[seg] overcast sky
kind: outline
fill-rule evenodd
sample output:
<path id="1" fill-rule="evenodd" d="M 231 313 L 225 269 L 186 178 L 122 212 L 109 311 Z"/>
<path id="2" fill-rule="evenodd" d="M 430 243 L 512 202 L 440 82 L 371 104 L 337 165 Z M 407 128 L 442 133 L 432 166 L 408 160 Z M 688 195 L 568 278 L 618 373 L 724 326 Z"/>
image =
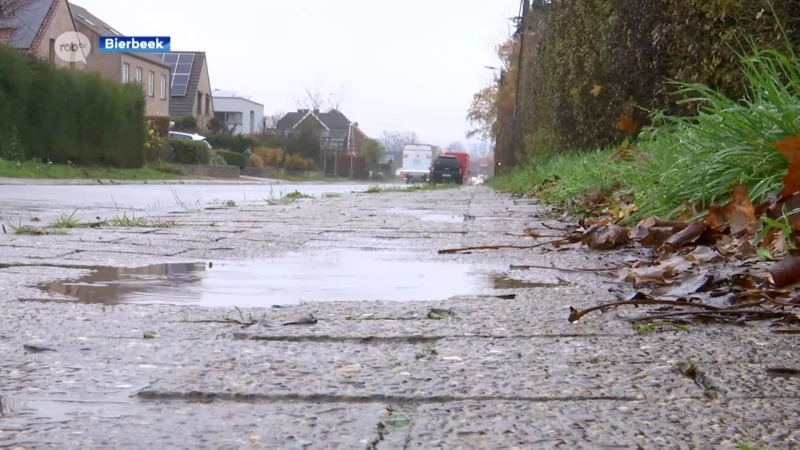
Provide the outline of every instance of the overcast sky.
<path id="1" fill-rule="evenodd" d="M 172 51 L 206 51 L 208 59 L 212 89 L 236 90 L 265 105 L 265 112 L 297 110 L 296 101 L 307 89 L 342 97 L 341 110 L 371 137 L 378 137 L 383 130 L 416 131 L 423 141 L 443 146 L 457 140 L 466 141 L 464 135 L 468 128 L 465 116 L 473 94 L 488 83 L 493 73 L 484 67 L 498 64 L 492 47 L 508 36 L 510 18 L 518 14 L 519 0 L 199 0 L 139 0 L 135 2 L 100 0 L 75 0 L 75 4 L 82 6 L 127 36 L 170 36 Z"/>

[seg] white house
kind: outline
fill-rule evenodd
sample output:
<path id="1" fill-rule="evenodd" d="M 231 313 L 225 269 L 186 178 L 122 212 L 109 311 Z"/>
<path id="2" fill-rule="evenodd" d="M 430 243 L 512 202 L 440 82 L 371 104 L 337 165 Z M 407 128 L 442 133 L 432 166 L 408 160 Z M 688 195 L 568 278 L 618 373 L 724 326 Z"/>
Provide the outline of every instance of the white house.
<path id="1" fill-rule="evenodd" d="M 252 100 L 250 96 L 241 95 L 235 91 L 225 91 L 215 89 L 212 94 L 214 109 L 214 116 L 220 121 L 232 129 L 234 133 L 239 133 L 248 135 L 257 133 L 261 126 L 264 116 L 264 106 Z"/>

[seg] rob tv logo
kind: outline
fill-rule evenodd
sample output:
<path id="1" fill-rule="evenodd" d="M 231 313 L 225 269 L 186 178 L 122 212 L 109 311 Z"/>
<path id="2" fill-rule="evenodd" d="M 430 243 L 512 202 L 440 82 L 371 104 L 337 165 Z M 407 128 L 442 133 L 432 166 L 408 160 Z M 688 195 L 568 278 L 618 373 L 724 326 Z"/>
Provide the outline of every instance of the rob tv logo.
<path id="1" fill-rule="evenodd" d="M 102 53 L 170 53 L 170 48 L 171 38 L 167 36 L 148 37 L 144 36 L 101 36 L 99 39 L 99 51 Z"/>

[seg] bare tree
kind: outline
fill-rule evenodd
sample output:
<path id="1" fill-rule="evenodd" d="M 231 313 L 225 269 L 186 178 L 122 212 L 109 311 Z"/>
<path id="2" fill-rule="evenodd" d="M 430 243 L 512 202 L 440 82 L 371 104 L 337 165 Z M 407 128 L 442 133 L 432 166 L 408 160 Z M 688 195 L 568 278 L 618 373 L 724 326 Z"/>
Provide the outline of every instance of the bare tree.
<path id="1" fill-rule="evenodd" d="M 415 132 L 384 131 L 381 135 L 380 140 L 386 148 L 387 152 L 398 152 L 402 151 L 404 145 L 409 144 L 414 144 L 419 143 L 419 138 Z"/>
<path id="2" fill-rule="evenodd" d="M 324 96 L 317 90 L 305 89 L 305 96 L 298 99 L 295 102 L 298 109 L 303 109 L 316 110 L 321 109 L 324 104 Z"/>
<path id="3" fill-rule="evenodd" d="M 0 20 L 7 20 L 15 18 L 17 15 L 25 9 L 31 6 L 34 0 L 0 0 Z"/>
<path id="4" fill-rule="evenodd" d="M 451 143 L 447 146 L 447 150 L 449 151 L 460 152 L 464 152 L 466 151 L 464 146 L 462 142 L 460 141 L 456 141 Z"/>
<path id="5" fill-rule="evenodd" d="M 269 115 L 264 115 L 264 121 L 261 127 L 265 130 L 272 130 L 277 129 L 277 125 L 280 120 L 286 115 L 284 111 L 279 110 Z"/>
<path id="6" fill-rule="evenodd" d="M 328 106 L 330 110 L 334 110 L 339 111 L 341 107 L 341 105 L 344 100 L 345 95 L 344 94 L 344 86 L 342 85 L 338 93 L 330 93 L 328 97 Z"/>
<path id="7" fill-rule="evenodd" d="M 326 95 L 321 92 L 317 89 L 306 89 L 304 96 L 296 100 L 295 103 L 298 109 L 321 110 L 325 109 L 329 111 L 334 110 L 339 110 L 344 99 L 344 91 L 343 86 L 338 93 L 331 92 Z"/>

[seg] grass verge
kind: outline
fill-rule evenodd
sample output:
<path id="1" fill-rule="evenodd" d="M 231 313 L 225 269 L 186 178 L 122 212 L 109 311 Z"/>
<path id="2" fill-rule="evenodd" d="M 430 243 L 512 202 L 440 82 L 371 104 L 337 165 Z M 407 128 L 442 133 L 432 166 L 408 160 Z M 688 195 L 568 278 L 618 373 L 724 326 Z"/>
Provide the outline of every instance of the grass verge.
<path id="1" fill-rule="evenodd" d="M 690 95 L 688 101 L 701 105 L 701 112 L 695 117 L 673 117 L 654 112 L 652 116 L 654 126 L 643 129 L 634 145 L 619 148 L 562 154 L 533 161 L 491 181 L 490 185 L 502 191 L 536 195 L 546 202 L 586 212 L 587 196 L 606 204 L 619 203 L 621 198 L 633 198 L 637 209 L 630 219 L 638 219 L 653 215 L 665 218 L 676 218 L 690 211 L 703 211 L 710 203 L 723 203 L 729 199 L 734 185 L 741 184 L 747 187 L 754 203 L 764 202 L 770 193 L 780 191 L 789 166 L 788 161 L 774 145 L 800 135 L 800 59 L 790 50 L 759 49 L 751 40 L 748 53 L 740 53 L 741 68 L 748 80 L 747 95 L 741 100 L 729 98 L 704 85 L 675 83 L 677 92 Z"/>
<path id="2" fill-rule="evenodd" d="M 183 173 L 175 167 L 164 164 L 152 164 L 140 169 L 122 169 L 106 167 L 87 167 L 55 164 L 49 165 L 45 163 L 33 161 L 17 162 L 0 159 L 0 177 L 12 178 L 43 179 L 99 179 L 130 180 L 167 180 L 179 178 Z"/>

